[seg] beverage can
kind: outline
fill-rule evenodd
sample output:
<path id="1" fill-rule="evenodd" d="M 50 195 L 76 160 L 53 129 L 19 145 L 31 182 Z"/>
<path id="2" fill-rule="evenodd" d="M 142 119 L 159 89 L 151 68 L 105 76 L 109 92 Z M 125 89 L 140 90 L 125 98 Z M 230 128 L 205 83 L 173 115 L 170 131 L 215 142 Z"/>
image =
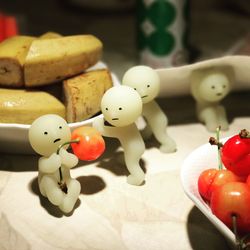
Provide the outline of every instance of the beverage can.
<path id="1" fill-rule="evenodd" d="M 156 68 L 175 66 L 186 64 L 188 59 L 188 50 L 187 41 L 188 27 L 187 23 L 189 10 L 188 0 L 137 0 L 137 42 L 139 51 L 140 63 L 146 65 Z"/>

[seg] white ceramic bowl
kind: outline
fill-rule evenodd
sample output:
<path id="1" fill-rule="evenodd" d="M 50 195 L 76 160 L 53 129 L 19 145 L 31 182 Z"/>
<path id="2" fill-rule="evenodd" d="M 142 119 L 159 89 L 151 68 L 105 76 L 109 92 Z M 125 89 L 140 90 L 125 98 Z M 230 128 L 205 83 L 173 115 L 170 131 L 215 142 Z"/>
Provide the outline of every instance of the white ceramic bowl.
<path id="1" fill-rule="evenodd" d="M 233 249 L 235 246 L 235 237 L 231 230 L 214 215 L 212 213 L 210 208 L 204 201 L 200 195 L 198 191 L 198 178 L 202 171 L 206 169 L 213 168 L 218 168 L 218 162 L 217 147 L 211 145 L 208 143 L 199 147 L 195 150 L 185 159 L 181 168 L 181 180 L 183 188 L 186 194 L 202 212 L 216 227 L 225 237 L 228 241 L 230 245 Z M 229 138 L 226 138 L 221 141 L 225 141 Z"/>
<path id="2" fill-rule="evenodd" d="M 20 154 L 33 154 L 34 152 L 29 143 L 28 137 L 28 133 L 30 126 L 31 125 L 24 124 L 4 123 L 0 123 L 0 152 Z M 97 116 L 80 122 L 73 123 L 69 123 L 69 126 L 72 130 L 78 127 L 83 126 L 91 126 L 93 121 L 96 117 L 102 116 L 102 114 L 101 114 Z M 89 70 L 97 69 L 106 68 L 105 64 L 101 62 L 100 62 L 91 68 Z M 118 79 L 115 74 L 111 73 L 114 86 L 115 85 L 119 85 L 120 83 Z"/>

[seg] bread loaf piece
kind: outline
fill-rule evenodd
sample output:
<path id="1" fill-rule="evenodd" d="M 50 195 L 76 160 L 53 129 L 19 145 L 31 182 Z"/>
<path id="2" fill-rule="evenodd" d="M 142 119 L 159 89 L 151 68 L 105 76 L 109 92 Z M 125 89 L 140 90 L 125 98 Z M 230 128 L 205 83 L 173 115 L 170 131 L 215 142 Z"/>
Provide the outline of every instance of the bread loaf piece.
<path id="1" fill-rule="evenodd" d="M 90 71 L 69 79 L 63 81 L 63 87 L 65 99 L 66 113 L 66 118 L 68 122 L 78 122 L 89 118 L 93 116 L 100 111 L 100 105 L 102 97 L 106 90 L 113 86 L 111 75 L 107 69 L 100 70 Z"/>
<path id="2" fill-rule="evenodd" d="M 102 48 L 102 42 L 94 36 L 90 35 L 76 35 L 74 36 L 69 36 L 46 39 L 38 39 L 33 42 L 27 55 L 24 66 L 24 72 L 25 86 L 30 87 L 44 85 L 52 83 L 80 73 L 91 66 L 97 63 L 101 56 Z"/>
<path id="3" fill-rule="evenodd" d="M 26 56 L 28 53 L 31 43 L 36 39 L 49 39 L 63 37 L 59 34 L 54 32 L 47 32 L 42 35 L 38 38 L 29 36 L 15 36 L 7 39 L 0 43 L 0 85 L 8 87 L 20 87 L 24 86 L 24 80 L 23 67 Z"/>
<path id="4" fill-rule="evenodd" d="M 0 123 L 9 123 L 30 124 L 37 118 L 42 115 L 47 114 L 57 114 L 65 119 L 65 106 L 57 99 L 53 96 L 48 93 L 41 91 L 31 91 L 15 89 L 6 89 L 2 88 L 4 89 L 0 89 Z"/>
<path id="5" fill-rule="evenodd" d="M 58 33 L 50 31 L 49 31 L 45 33 L 40 36 L 39 35 L 39 39 L 49 39 L 62 37 L 62 35 Z"/>
<path id="6" fill-rule="evenodd" d="M 24 85 L 23 68 L 24 62 L 30 46 L 35 37 L 25 36 L 16 36 L 9 38 L 0 43 L 0 85 L 10 87 L 20 87 Z"/>

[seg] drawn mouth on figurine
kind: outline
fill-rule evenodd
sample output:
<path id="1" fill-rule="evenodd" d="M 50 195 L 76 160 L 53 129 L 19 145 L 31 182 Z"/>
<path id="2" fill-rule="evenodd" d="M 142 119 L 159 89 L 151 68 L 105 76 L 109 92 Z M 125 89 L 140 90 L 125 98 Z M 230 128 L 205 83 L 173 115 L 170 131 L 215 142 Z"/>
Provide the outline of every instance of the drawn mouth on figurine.
<path id="1" fill-rule="evenodd" d="M 222 95 L 222 93 L 218 93 L 215 95 L 220 96 Z"/>
<path id="2" fill-rule="evenodd" d="M 112 120 L 119 120 L 119 118 L 112 118 Z"/>
<path id="3" fill-rule="evenodd" d="M 143 98 L 148 97 L 148 95 L 145 95 L 140 98 Z"/>
<path id="4" fill-rule="evenodd" d="M 54 140 L 54 144 L 55 143 L 61 140 L 62 139 L 58 138 Z"/>

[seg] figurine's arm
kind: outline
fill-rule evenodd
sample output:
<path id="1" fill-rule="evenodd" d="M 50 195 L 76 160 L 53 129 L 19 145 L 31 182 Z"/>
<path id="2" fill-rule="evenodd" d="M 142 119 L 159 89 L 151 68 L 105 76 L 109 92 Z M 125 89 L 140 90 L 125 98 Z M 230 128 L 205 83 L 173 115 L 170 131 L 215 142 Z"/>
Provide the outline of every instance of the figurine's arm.
<path id="1" fill-rule="evenodd" d="M 213 132 L 215 132 L 217 127 L 219 126 L 218 121 L 216 114 L 216 108 L 214 106 L 210 106 L 203 109 L 198 110 L 198 116 L 201 122 L 204 122 L 206 127 L 208 131 Z"/>
<path id="2" fill-rule="evenodd" d="M 102 117 L 98 117 L 94 119 L 92 126 L 96 129 L 103 135 L 104 131 L 104 119 Z"/>
<path id="3" fill-rule="evenodd" d="M 120 128 L 119 128 L 112 126 L 108 126 L 104 125 L 104 120 L 101 116 L 100 118 L 96 118 L 93 123 L 93 127 L 94 127 L 104 136 L 108 137 L 119 138 L 119 137 L 121 133 L 120 130 L 121 132 Z"/>
<path id="4" fill-rule="evenodd" d="M 42 157 L 39 159 L 38 166 L 40 172 L 46 173 L 50 174 L 55 172 L 60 167 L 62 162 L 61 163 L 61 158 L 58 154 L 54 153 L 49 157 Z"/>
<path id="5" fill-rule="evenodd" d="M 168 119 L 166 115 L 163 111 L 160 106 L 157 102 L 153 100 L 154 101 L 144 104 L 143 112 L 142 114 L 146 119 L 147 123 L 149 124 L 151 128 L 156 127 L 162 126 L 162 127 L 166 128 L 168 124 Z"/>
<path id="6" fill-rule="evenodd" d="M 221 127 L 222 130 L 228 130 L 229 126 L 227 117 L 225 108 L 221 105 L 218 105 L 217 110 L 218 119 L 218 123 Z"/>
<path id="7" fill-rule="evenodd" d="M 78 161 L 77 155 L 76 157 L 74 154 L 68 152 L 63 148 L 61 148 L 59 152 L 59 154 L 61 158 L 62 165 L 68 168 L 72 168 L 77 165 Z"/>

